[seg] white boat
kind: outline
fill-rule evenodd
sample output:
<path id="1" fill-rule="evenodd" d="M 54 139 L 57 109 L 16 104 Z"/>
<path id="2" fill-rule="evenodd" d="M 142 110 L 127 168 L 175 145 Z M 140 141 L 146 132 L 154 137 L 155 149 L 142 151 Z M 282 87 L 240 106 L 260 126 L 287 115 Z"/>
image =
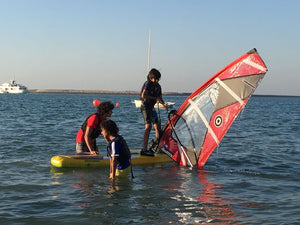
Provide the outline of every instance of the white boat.
<path id="1" fill-rule="evenodd" d="M 142 101 L 140 100 L 135 100 L 131 102 L 134 103 L 136 108 L 140 108 L 142 103 Z M 159 107 L 159 109 L 164 109 L 163 105 L 160 103 L 156 103 L 154 107 L 157 108 Z M 174 107 L 172 106 L 176 103 L 174 102 L 166 102 L 168 107 Z"/>
<path id="2" fill-rule="evenodd" d="M 21 84 L 17 84 L 15 80 L 10 80 L 10 82 L 3 83 L 0 87 L 0 93 L 10 93 L 17 94 L 26 93 L 28 92 L 27 87 Z"/>
<path id="3" fill-rule="evenodd" d="M 150 58 L 151 42 L 151 30 L 149 30 L 149 38 L 148 55 L 148 61 L 147 70 L 149 73 L 150 69 Z M 142 103 L 142 101 L 140 100 L 134 100 L 130 103 L 134 103 L 136 108 L 140 108 Z M 155 108 L 164 109 L 164 106 L 160 103 L 156 103 L 154 106 Z M 168 107 L 171 108 L 172 108 L 175 103 L 176 102 L 166 102 Z"/>

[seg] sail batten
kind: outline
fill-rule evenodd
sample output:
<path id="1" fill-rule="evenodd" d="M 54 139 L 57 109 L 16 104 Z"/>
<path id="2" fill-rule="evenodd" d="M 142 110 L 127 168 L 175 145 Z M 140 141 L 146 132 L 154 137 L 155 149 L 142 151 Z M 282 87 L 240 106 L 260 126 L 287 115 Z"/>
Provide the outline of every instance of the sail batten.
<path id="1" fill-rule="evenodd" d="M 209 134 L 210 133 L 217 144 L 218 146 L 220 142 L 219 141 L 213 130 L 210 126 L 208 121 L 206 119 L 204 115 L 194 102 L 190 99 L 188 100 L 192 107 L 193 107 L 200 117 L 208 130 Z"/>
<path id="2" fill-rule="evenodd" d="M 159 147 L 181 165 L 186 166 L 193 166 L 200 167 L 204 166 L 210 155 L 219 144 L 233 122 L 239 113 L 245 106 L 251 96 L 267 72 L 267 68 L 255 49 L 253 49 L 230 64 L 213 76 L 190 95 L 183 103 L 176 112 L 169 120 L 164 128 L 163 132 L 159 141 Z"/>
<path id="3" fill-rule="evenodd" d="M 265 72 L 267 71 L 267 68 L 260 65 L 252 61 L 251 62 L 249 58 L 248 58 L 243 62 L 249 65 L 262 71 Z"/>

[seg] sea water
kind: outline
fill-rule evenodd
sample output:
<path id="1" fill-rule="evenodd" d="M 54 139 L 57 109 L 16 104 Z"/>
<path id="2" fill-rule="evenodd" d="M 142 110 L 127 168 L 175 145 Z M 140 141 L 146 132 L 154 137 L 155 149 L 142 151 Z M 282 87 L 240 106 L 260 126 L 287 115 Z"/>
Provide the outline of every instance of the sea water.
<path id="1" fill-rule="evenodd" d="M 55 169 L 51 167 L 50 160 L 53 155 L 75 153 L 75 141 L 76 133 L 87 116 L 97 111 L 92 103 L 95 98 L 101 101 L 109 100 L 114 103 L 120 103 L 120 107 L 115 107 L 112 118 L 118 125 L 122 134 L 132 149 L 139 149 L 142 145 L 144 127 L 142 115 L 131 101 L 139 97 L 135 95 L 64 94 L 32 94 L 21 95 L 0 94 L 0 192 L 1 196 L 0 207 L 0 224 L 174 224 L 300 224 L 300 218 L 300 97 L 252 97 L 231 127 L 218 148 L 212 154 L 203 169 L 191 169 L 179 166 L 175 163 L 170 163 L 133 167 L 135 178 L 124 179 L 113 182 L 108 179 L 108 169 L 89 168 Z M 187 96 L 164 96 L 165 100 L 177 102 L 173 108 L 177 109 Z M 103 154 L 106 150 L 106 144 L 100 136 L 97 141 Z M 167 121 L 167 111 L 160 109 L 159 114 L 163 124 Z M 152 131 L 151 137 L 155 137 Z"/>

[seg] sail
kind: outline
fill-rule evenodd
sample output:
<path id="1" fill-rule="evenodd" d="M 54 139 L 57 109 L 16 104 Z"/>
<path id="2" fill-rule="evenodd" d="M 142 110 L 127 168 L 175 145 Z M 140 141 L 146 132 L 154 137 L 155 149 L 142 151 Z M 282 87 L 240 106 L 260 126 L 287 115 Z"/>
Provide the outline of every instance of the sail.
<path id="1" fill-rule="evenodd" d="M 159 147 L 175 161 L 184 166 L 190 166 L 203 167 L 209 157 L 214 150 L 220 143 L 230 126 L 240 112 L 245 106 L 251 96 L 263 78 L 267 71 L 265 64 L 254 48 L 230 64 L 213 76 L 189 96 L 183 103 L 176 112 L 170 112 L 168 121 L 164 127 L 163 132 L 159 141 Z"/>

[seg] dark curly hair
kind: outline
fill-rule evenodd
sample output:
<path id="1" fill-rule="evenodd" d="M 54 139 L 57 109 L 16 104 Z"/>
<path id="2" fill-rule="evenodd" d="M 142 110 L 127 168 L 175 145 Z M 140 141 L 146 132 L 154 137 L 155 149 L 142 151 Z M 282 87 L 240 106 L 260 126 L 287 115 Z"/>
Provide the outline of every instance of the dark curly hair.
<path id="1" fill-rule="evenodd" d="M 148 76 L 149 81 L 150 80 L 153 78 L 156 78 L 154 79 L 159 80 L 161 78 L 161 74 L 157 69 L 153 68 L 149 71 L 147 78 Z"/>
<path id="2" fill-rule="evenodd" d="M 113 136 L 117 136 L 119 131 L 119 129 L 114 121 L 110 120 L 105 120 L 103 121 L 102 121 L 100 125 L 101 129 L 102 129 L 106 130 L 109 134 Z"/>
<path id="3" fill-rule="evenodd" d="M 105 102 L 101 102 L 97 108 L 97 112 L 98 114 L 103 115 L 114 109 L 114 104 L 113 106 L 112 102 L 108 101 L 103 101 Z"/>

